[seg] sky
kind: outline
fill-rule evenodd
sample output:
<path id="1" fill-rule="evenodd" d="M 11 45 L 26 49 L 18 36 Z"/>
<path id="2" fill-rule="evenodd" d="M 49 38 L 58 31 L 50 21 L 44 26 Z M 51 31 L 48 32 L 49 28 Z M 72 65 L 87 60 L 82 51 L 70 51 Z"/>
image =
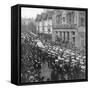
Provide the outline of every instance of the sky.
<path id="1" fill-rule="evenodd" d="M 41 14 L 43 11 L 43 9 L 35 8 L 27 8 L 23 7 L 25 8 L 21 8 L 21 17 L 24 18 L 34 18 L 35 19 L 37 15 L 37 14 Z"/>

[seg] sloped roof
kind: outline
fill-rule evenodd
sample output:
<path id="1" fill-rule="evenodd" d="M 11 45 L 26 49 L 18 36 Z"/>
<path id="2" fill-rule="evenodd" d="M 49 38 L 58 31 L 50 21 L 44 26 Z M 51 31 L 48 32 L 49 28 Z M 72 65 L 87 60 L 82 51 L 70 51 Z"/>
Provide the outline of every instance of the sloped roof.
<path id="1" fill-rule="evenodd" d="M 41 13 L 41 15 L 38 14 L 36 18 L 36 21 L 40 21 L 41 19 L 46 20 L 48 17 L 48 19 L 52 19 L 52 17 L 54 13 L 54 11 L 49 11 Z"/>
<path id="2" fill-rule="evenodd" d="M 54 13 L 54 11 L 47 11 L 48 18 L 51 19 L 52 19 L 52 17 Z"/>
<path id="3" fill-rule="evenodd" d="M 43 19 L 45 19 L 43 20 L 47 19 L 47 13 L 43 13 L 41 14 L 42 18 Z"/>

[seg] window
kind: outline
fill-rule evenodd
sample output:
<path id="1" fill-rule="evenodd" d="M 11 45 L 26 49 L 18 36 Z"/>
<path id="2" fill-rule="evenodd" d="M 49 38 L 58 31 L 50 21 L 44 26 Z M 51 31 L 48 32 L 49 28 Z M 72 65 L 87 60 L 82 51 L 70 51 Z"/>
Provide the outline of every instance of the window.
<path id="1" fill-rule="evenodd" d="M 56 33 L 58 33 L 57 30 Z"/>
<path id="2" fill-rule="evenodd" d="M 48 33 L 50 33 L 50 28 L 48 28 Z"/>
<path id="3" fill-rule="evenodd" d="M 38 27 L 38 33 L 39 31 L 39 25 Z"/>
<path id="4" fill-rule="evenodd" d="M 42 29 L 44 33 L 44 26 L 42 26 Z"/>
<path id="5" fill-rule="evenodd" d="M 56 34 L 58 34 L 58 31 L 56 31 Z"/>
<path id="6" fill-rule="evenodd" d="M 65 22 L 65 17 L 63 17 L 63 22 Z"/>
<path id="7" fill-rule="evenodd" d="M 70 13 L 69 12 L 67 16 L 68 22 L 68 24 L 71 24 L 72 20 L 71 18 L 72 14 Z"/>
<path id="8" fill-rule="evenodd" d="M 75 43 L 75 37 L 73 37 L 73 43 Z"/>
<path id="9" fill-rule="evenodd" d="M 72 35 L 75 35 L 75 33 L 76 32 L 72 31 Z"/>
<path id="10" fill-rule="evenodd" d="M 84 18 L 82 16 L 80 19 L 80 26 L 84 26 Z"/>
<path id="11" fill-rule="evenodd" d="M 71 24 L 71 13 L 69 13 L 69 24 Z"/>
<path id="12" fill-rule="evenodd" d="M 56 18 L 56 22 L 57 24 L 61 23 L 61 19 L 62 19 L 61 15 L 57 15 Z"/>
<path id="13" fill-rule="evenodd" d="M 49 23 L 48 25 L 48 33 L 50 33 L 51 32 Z"/>

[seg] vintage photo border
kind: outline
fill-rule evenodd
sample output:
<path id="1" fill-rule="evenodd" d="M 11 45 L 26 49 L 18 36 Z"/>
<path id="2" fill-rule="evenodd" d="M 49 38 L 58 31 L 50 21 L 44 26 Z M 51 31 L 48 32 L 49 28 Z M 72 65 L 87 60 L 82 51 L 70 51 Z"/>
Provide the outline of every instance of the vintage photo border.
<path id="1" fill-rule="evenodd" d="M 29 5 L 25 4 L 27 5 L 23 4 L 18 4 L 18 10 L 19 8 L 18 13 L 18 20 L 19 18 L 18 27 L 18 53 L 17 51 L 18 57 L 18 78 L 19 76 L 18 80 L 18 84 L 21 85 L 28 85 L 43 84 L 52 84 L 55 83 L 53 84 L 58 83 L 64 83 L 77 82 L 88 81 L 88 8 L 81 8 L 69 7 L 65 7 L 51 6 L 37 5 Z M 86 79 L 71 80 L 65 80 L 57 81 L 53 81 L 39 82 L 35 82 L 21 83 L 21 8 L 37 8 L 52 9 L 61 9 L 70 10 L 85 11 L 86 15 L 86 20 L 85 24 L 86 28 L 86 42 L 85 40 L 86 44 Z"/>

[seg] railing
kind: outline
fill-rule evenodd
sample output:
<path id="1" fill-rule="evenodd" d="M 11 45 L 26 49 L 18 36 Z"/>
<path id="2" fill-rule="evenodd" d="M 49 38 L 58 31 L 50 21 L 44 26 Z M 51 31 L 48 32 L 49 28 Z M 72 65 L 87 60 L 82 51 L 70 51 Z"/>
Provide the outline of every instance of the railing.
<path id="1" fill-rule="evenodd" d="M 53 25 L 53 28 L 56 29 L 76 29 L 77 27 L 77 25 L 75 24 L 61 24 L 63 25 L 57 24 L 59 25 Z"/>

